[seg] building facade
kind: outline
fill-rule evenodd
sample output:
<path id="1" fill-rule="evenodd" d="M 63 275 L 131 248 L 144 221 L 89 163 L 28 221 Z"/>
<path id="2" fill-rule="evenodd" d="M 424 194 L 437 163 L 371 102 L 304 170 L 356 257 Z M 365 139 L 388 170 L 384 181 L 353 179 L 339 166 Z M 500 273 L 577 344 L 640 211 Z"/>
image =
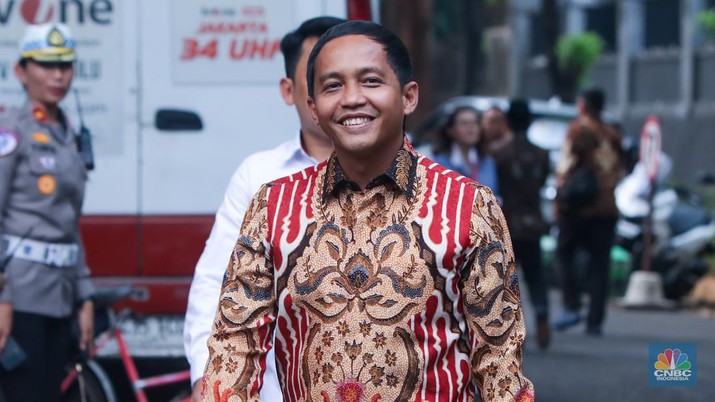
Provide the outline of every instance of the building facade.
<path id="1" fill-rule="evenodd" d="M 589 31 L 596 32 L 604 41 L 604 53 L 589 74 L 588 85 L 601 87 L 607 94 L 608 110 L 620 118 L 626 135 L 638 135 L 645 119 L 650 114 L 658 115 L 662 121 L 664 150 L 675 159 L 673 177 L 676 181 L 691 184 L 704 172 L 715 172 L 715 161 L 709 154 L 715 147 L 715 58 L 715 38 L 708 38 L 705 29 L 698 24 L 697 17 L 701 11 L 715 8 L 715 0 L 560 0 L 558 6 L 559 14 L 557 18 L 560 33 L 565 34 Z M 529 38 L 512 42 L 510 57 L 509 94 L 546 99 L 552 95 L 548 76 L 545 39 L 541 33 L 544 19 L 542 0 L 511 0 L 508 20 L 513 38 Z"/>

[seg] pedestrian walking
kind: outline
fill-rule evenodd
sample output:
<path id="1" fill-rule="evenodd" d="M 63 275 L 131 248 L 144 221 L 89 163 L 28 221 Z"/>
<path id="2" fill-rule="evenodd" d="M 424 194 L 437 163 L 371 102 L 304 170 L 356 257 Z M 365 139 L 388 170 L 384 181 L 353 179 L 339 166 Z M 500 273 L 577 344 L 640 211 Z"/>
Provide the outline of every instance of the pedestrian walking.
<path id="1" fill-rule="evenodd" d="M 59 104 L 70 88 L 74 74 L 75 42 L 68 28 L 60 23 L 28 26 L 20 43 L 20 56 L 14 70 L 25 90 L 26 100 L 21 107 L 11 110 L 0 118 L 0 255 L 4 268 L 4 286 L 0 293 L 0 349 L 6 348 L 10 336 L 26 354 L 26 359 L 12 370 L 0 368 L 0 387 L 7 401 L 58 401 L 61 381 L 70 358 L 73 341 L 73 316 L 77 314 L 80 332 L 79 346 L 92 354 L 93 342 L 93 290 L 78 225 L 83 201 L 87 171 L 78 151 L 75 133 Z"/>
<path id="2" fill-rule="evenodd" d="M 511 101 L 506 116 L 510 130 L 505 136 L 508 140 L 494 152 L 493 156 L 496 162 L 499 181 L 499 186 L 503 201 L 502 207 L 507 221 L 517 262 L 522 269 L 529 292 L 530 300 L 535 310 L 538 346 L 543 349 L 547 348 L 550 342 L 548 295 L 548 290 L 543 270 L 542 262 L 541 237 L 549 232 L 549 227 L 541 212 L 541 201 L 540 192 L 550 172 L 548 152 L 531 143 L 526 134 L 532 120 L 531 112 L 527 101 L 516 99 Z"/>
<path id="3" fill-rule="evenodd" d="M 211 330 L 221 288 L 221 284 L 249 202 L 262 184 L 298 171 L 326 159 L 333 150 L 332 142 L 312 119 L 307 102 L 308 95 L 306 77 L 307 62 L 310 52 L 320 36 L 331 27 L 346 21 L 335 17 L 322 16 L 306 20 L 296 29 L 283 37 L 281 44 L 286 76 L 280 80 L 280 90 L 286 104 L 295 106 L 301 127 L 292 139 L 270 150 L 259 152 L 247 157 L 236 170 L 226 190 L 223 202 L 217 211 L 213 227 L 202 254 L 197 263 L 189 295 L 184 331 L 184 348 L 190 365 L 193 388 L 192 401 L 200 400 L 201 381 L 209 354 L 207 343 Z M 274 352 L 271 348 L 266 358 L 266 372 L 261 390 L 261 399 L 267 401 L 283 400 L 275 366 Z"/>
<path id="4" fill-rule="evenodd" d="M 308 61 L 309 102 L 313 116 L 333 142 L 335 151 L 327 161 L 262 186 L 249 206 L 227 270 L 209 344 L 210 355 L 204 378 L 203 397 L 206 401 L 256 400 L 264 377 L 266 354 L 276 331 L 274 346 L 285 400 L 355 401 L 439 399 L 447 401 L 471 401 L 477 383 L 485 400 L 533 400 L 533 385 L 522 373 L 522 344 L 525 332 L 511 243 L 500 207 L 489 189 L 416 153 L 404 134 L 404 120 L 418 105 L 418 84 L 413 80 L 409 55 L 403 43 L 388 29 L 368 21 L 350 21 L 331 28 L 317 41 Z"/>
<path id="5" fill-rule="evenodd" d="M 486 144 L 481 125 L 479 111 L 466 105 L 455 109 L 449 116 L 447 120 L 438 132 L 438 136 L 434 143 L 432 151 L 433 160 L 465 176 L 475 180 L 490 188 L 494 194 L 499 195 L 496 165 L 492 157 L 485 152 Z"/>
<path id="6" fill-rule="evenodd" d="M 557 194 L 555 215 L 558 225 L 557 260 L 561 270 L 564 313 L 553 322 L 556 330 L 563 330 L 578 324 L 582 321 L 581 311 L 581 287 L 588 287 L 589 305 L 586 321 L 586 331 L 588 335 L 601 336 L 608 293 L 610 262 L 610 252 L 614 238 L 615 225 L 618 213 L 615 203 L 614 190 L 623 175 L 620 150 L 621 138 L 617 131 L 601 119 L 605 98 L 601 89 L 590 89 L 580 94 L 577 103 L 579 114 L 576 120 L 570 123 L 557 167 Z M 585 284 L 579 282 L 578 268 L 575 262 L 576 250 L 583 250 L 586 255 L 588 280 Z"/>

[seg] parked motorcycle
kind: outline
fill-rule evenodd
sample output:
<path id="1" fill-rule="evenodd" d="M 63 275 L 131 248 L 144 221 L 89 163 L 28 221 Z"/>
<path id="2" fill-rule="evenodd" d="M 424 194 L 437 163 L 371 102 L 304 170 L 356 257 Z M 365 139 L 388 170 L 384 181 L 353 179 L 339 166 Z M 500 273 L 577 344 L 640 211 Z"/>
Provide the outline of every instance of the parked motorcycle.
<path id="1" fill-rule="evenodd" d="M 676 188 L 665 183 L 672 168 L 672 163 L 667 155 L 661 153 L 659 174 L 655 181 L 656 190 L 653 200 L 650 270 L 661 273 L 664 297 L 677 301 L 690 292 L 698 279 L 710 269 L 705 258 L 715 252 L 711 243 L 715 237 L 715 221 L 711 212 L 704 207 L 702 198 L 694 192 L 684 188 Z M 620 183 L 615 192 L 616 202 L 620 215 L 616 228 L 616 244 L 631 252 L 632 270 L 641 269 L 643 250 L 643 224 L 649 211 L 648 198 L 650 183 L 642 166 L 638 162 L 627 177 Z M 714 176 L 707 174 L 700 179 L 701 184 L 715 184 Z"/>

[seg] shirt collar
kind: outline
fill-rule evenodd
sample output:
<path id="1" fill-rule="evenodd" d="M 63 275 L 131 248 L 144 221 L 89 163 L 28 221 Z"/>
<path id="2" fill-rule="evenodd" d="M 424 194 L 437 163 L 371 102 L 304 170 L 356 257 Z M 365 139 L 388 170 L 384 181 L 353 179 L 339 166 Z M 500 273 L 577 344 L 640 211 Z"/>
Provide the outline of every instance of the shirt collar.
<path id="1" fill-rule="evenodd" d="M 302 135 L 299 130 L 290 141 L 285 142 L 282 146 L 288 156 L 282 163 L 287 166 L 297 162 L 310 165 L 314 165 L 318 163 L 318 161 L 306 152 L 302 145 Z"/>
<path id="2" fill-rule="evenodd" d="M 41 104 L 35 103 L 29 99 L 26 99 L 21 109 L 25 114 L 30 116 L 32 119 L 40 124 L 44 125 L 48 124 L 48 118 L 46 110 Z"/>
<path id="3" fill-rule="evenodd" d="M 370 189 L 382 185 L 389 183 L 394 184 L 396 188 L 411 199 L 415 192 L 415 182 L 417 166 L 417 154 L 409 140 L 405 137 L 402 147 L 399 149 L 389 167 L 384 173 L 374 178 L 367 184 L 366 189 Z M 359 185 L 345 176 L 345 174 L 340 165 L 334 152 L 327 162 L 323 187 L 323 201 L 325 201 L 331 196 L 336 196 L 342 188 L 348 188 L 354 191 L 360 191 Z"/>
<path id="4" fill-rule="evenodd" d="M 70 138 L 69 134 L 73 132 L 69 122 L 62 109 L 58 107 L 58 118 L 57 122 L 50 122 L 46 108 L 39 103 L 34 102 L 28 98 L 25 101 L 21 109 L 24 114 L 40 125 L 48 129 L 57 140 L 64 142 Z"/>

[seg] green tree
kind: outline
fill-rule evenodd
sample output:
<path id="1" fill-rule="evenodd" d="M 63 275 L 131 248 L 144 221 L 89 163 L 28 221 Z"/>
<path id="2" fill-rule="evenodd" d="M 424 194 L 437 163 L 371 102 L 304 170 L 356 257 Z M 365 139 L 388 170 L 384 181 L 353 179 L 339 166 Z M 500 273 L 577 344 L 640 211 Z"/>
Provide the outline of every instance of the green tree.
<path id="1" fill-rule="evenodd" d="M 715 8 L 711 8 L 711 9 L 700 11 L 697 18 L 699 23 L 707 32 L 711 40 L 715 42 Z"/>
<path id="2" fill-rule="evenodd" d="M 556 46 L 556 52 L 560 74 L 563 86 L 562 91 L 565 91 L 564 98 L 571 100 L 574 98 L 577 90 L 586 84 L 588 74 L 603 52 L 604 42 L 597 34 L 590 32 L 574 34 L 561 36 L 558 40 Z"/>

